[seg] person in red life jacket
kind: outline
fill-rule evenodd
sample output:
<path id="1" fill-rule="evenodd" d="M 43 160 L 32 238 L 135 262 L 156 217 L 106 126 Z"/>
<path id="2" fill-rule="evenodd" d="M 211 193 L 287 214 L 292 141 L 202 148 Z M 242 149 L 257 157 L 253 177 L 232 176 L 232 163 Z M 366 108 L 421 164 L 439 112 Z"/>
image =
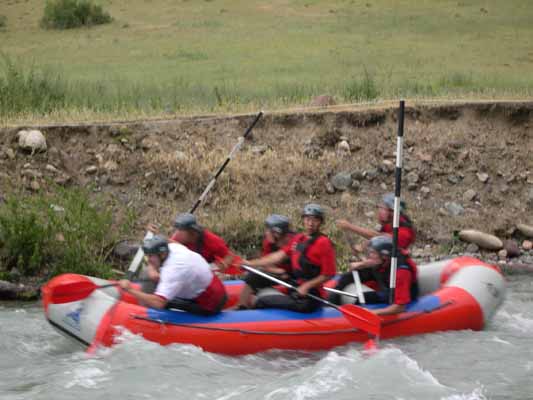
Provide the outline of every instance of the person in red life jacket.
<path id="1" fill-rule="evenodd" d="M 338 220 L 336 224 L 340 228 L 346 231 L 353 232 L 368 239 L 385 234 L 392 236 L 393 230 L 393 221 L 394 199 L 395 197 L 393 193 L 388 193 L 383 196 L 382 201 L 378 206 L 378 218 L 381 230 L 377 231 L 352 224 L 344 219 Z M 414 243 L 416 236 L 415 230 L 412 222 L 408 216 L 404 213 L 406 206 L 405 201 L 400 200 L 400 216 L 398 234 L 398 245 L 400 249 L 408 249 Z"/>
<path id="2" fill-rule="evenodd" d="M 205 228 L 199 225 L 195 216 L 189 213 L 178 214 L 175 220 L 174 226 L 176 230 L 169 240 L 182 244 L 191 250 L 201 255 L 209 263 L 214 264 L 222 271 L 231 265 L 235 256 L 230 250 L 222 238 Z"/>
<path id="3" fill-rule="evenodd" d="M 142 248 L 148 259 L 150 278 L 157 282 L 154 293 L 147 293 L 133 288 L 128 280 L 119 280 L 119 286 L 130 293 L 146 306 L 159 309 L 168 308 L 175 308 L 195 314 L 207 316 L 219 313 L 222 309 L 227 299 L 226 292 L 224 286 L 217 276 L 211 270 L 209 265 L 203 257 L 178 243 L 170 243 L 163 237 L 157 235 L 144 241 Z"/>
<path id="4" fill-rule="evenodd" d="M 258 259 L 242 262 L 253 267 L 265 267 L 273 265 L 279 265 L 289 260 L 291 266 L 290 273 L 291 280 L 297 287 L 297 291 L 290 291 L 288 295 L 280 293 L 276 294 L 260 295 L 255 301 L 254 308 L 278 308 L 301 312 L 313 312 L 323 304 L 305 295 L 309 294 L 325 297 L 325 293 L 321 286 L 335 275 L 336 269 L 335 251 L 332 242 L 320 232 L 320 228 L 324 222 L 324 210 L 317 204 L 307 204 L 303 209 L 302 216 L 304 228 L 304 233 L 296 234 L 288 243 L 279 250 Z"/>
<path id="5" fill-rule="evenodd" d="M 393 247 L 392 238 L 389 236 L 376 236 L 369 241 L 367 249 L 368 253 L 368 257 L 362 261 L 351 263 L 350 270 L 358 270 L 362 281 L 368 286 L 375 288 L 376 292 L 365 292 L 365 297 L 366 303 L 388 303 L 389 295 L 389 291 L 391 260 Z M 383 315 L 400 313 L 404 311 L 406 305 L 418 297 L 417 267 L 406 251 L 400 251 L 397 261 L 396 284 L 394 300 L 393 304 L 381 309 L 373 310 L 376 314 Z M 330 301 L 340 304 L 336 297 L 330 296 Z"/>
<path id="6" fill-rule="evenodd" d="M 290 222 L 288 217 L 282 215 L 272 214 L 267 217 L 265 221 L 265 234 L 263 239 L 261 256 L 265 256 L 275 252 L 287 245 L 294 235 L 290 228 Z M 246 284 L 241 291 L 239 301 L 234 308 L 239 309 L 251 308 L 254 301 L 254 296 L 259 290 L 276 285 L 271 281 L 254 273 L 248 273 L 244 280 Z M 291 267 L 289 260 L 287 259 L 281 263 L 276 265 L 269 265 L 261 268 L 261 270 L 270 274 L 279 279 L 285 280 L 289 278 Z"/>

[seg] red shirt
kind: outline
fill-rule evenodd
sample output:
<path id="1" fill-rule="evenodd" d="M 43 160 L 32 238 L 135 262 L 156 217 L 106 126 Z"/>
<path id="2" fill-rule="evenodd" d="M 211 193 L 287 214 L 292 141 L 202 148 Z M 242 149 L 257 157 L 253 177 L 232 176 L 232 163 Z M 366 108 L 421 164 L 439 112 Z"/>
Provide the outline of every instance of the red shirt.
<path id="1" fill-rule="evenodd" d="M 305 253 L 308 259 L 311 263 L 320 267 L 320 275 L 333 276 L 336 274 L 336 264 L 335 251 L 331 242 L 326 236 L 320 236 L 317 240 L 306 249 Z M 290 258 L 292 270 L 299 269 L 298 260 L 300 253 L 294 249 L 299 243 L 306 242 L 310 238 L 306 235 L 302 233 L 295 235 L 293 239 L 285 246 L 281 250 Z"/>
<path id="2" fill-rule="evenodd" d="M 402 223 L 408 222 L 404 216 L 400 216 L 400 225 L 398 231 L 398 247 L 402 249 L 406 249 L 411 246 L 414 242 L 416 237 L 415 230 L 410 226 L 402 226 Z M 392 223 L 388 223 L 381 226 L 381 232 L 392 235 L 393 233 L 393 228 Z"/>
<path id="3" fill-rule="evenodd" d="M 417 279 L 417 267 L 413 260 L 408 257 L 405 262 L 411 269 L 402 268 L 398 265 L 396 273 L 396 282 L 394 304 L 405 305 L 409 303 L 413 300 L 411 297 L 411 288 Z M 380 272 L 384 273 L 386 267 L 390 272 L 390 265 L 386 266 L 380 267 Z M 379 290 L 376 282 L 376 287 L 374 287 L 375 290 Z M 388 286 L 389 285 L 389 281 L 383 283 Z M 414 273 L 411 271 L 414 270 Z"/>
<path id="4" fill-rule="evenodd" d="M 262 256 L 265 256 L 274 252 L 279 250 L 281 250 L 276 248 L 273 243 L 264 238 L 262 244 Z M 290 273 L 291 267 L 290 261 L 287 261 L 275 266 L 281 268 Z M 291 235 L 291 239 L 292 241 L 293 234 L 289 234 Z"/>
<path id="5" fill-rule="evenodd" d="M 203 229 L 201 239 L 196 242 L 185 244 L 186 247 L 195 252 L 198 253 L 204 257 L 209 264 L 229 255 L 230 251 L 228 247 L 222 238 L 207 229 Z M 176 233 L 170 239 L 176 241 Z"/>

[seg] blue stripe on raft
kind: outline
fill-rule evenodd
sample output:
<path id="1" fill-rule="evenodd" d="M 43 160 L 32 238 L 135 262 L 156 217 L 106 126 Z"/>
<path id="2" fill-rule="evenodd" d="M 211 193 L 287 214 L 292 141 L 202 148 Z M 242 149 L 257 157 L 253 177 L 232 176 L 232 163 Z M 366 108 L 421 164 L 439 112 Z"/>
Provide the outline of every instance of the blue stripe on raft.
<path id="1" fill-rule="evenodd" d="M 164 322 L 186 324 L 226 324 L 256 322 L 302 320 L 307 320 L 337 318 L 341 317 L 342 313 L 335 309 L 329 307 L 325 307 L 312 313 L 299 313 L 291 311 L 276 309 L 250 310 L 236 311 L 225 311 L 215 316 L 205 317 L 179 311 L 150 309 L 147 310 L 147 317 Z M 440 299 L 435 296 L 425 296 L 407 306 L 407 311 L 411 312 L 422 311 L 430 311 L 440 306 Z M 371 304 L 364 307 L 371 309 L 376 309 L 386 307 L 386 304 Z"/>

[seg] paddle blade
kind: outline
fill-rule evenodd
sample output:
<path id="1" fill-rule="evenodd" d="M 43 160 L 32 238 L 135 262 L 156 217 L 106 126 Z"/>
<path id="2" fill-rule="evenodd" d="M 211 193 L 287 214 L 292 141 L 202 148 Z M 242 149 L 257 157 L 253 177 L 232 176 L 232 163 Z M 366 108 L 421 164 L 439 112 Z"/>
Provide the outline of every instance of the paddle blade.
<path id="1" fill-rule="evenodd" d="M 80 281 L 78 282 L 73 282 L 58 286 L 54 287 L 50 294 L 50 302 L 54 304 L 59 304 L 73 302 L 81 300 L 87 297 L 95 290 L 100 287 L 94 283 L 90 281 Z"/>
<path id="2" fill-rule="evenodd" d="M 342 306 L 338 308 L 343 314 L 351 323 L 355 327 L 360 330 L 367 332 L 377 337 L 381 336 L 380 335 L 381 329 L 381 318 L 377 315 L 366 309 L 352 304 L 348 304 Z"/>

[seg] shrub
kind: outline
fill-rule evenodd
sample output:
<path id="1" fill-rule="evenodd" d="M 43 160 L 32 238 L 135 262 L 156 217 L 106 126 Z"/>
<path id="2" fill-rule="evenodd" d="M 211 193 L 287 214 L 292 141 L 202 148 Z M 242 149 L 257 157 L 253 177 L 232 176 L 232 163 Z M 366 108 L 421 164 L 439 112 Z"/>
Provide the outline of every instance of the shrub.
<path id="1" fill-rule="evenodd" d="M 50 0 L 46 2 L 43 16 L 41 20 L 41 25 L 47 29 L 70 29 L 84 26 L 88 27 L 90 26 L 108 23 L 112 21 L 112 17 L 99 6 L 94 4 L 88 0 Z"/>
<path id="2" fill-rule="evenodd" d="M 2 30 L 6 28 L 7 26 L 7 17 L 4 15 L 0 15 L 0 30 Z"/>
<path id="3" fill-rule="evenodd" d="M 106 277 L 111 277 L 111 266 L 107 261 L 110 251 L 120 235 L 130 228 L 131 221 L 123 222 L 118 228 L 114 226 L 112 210 L 91 202 L 88 191 L 83 189 L 66 189 L 58 188 L 55 193 L 30 196 L 12 195 L 0 209 L 0 263 L 6 271 L 16 266 L 25 276 L 44 275 L 48 277 L 67 272 Z"/>

